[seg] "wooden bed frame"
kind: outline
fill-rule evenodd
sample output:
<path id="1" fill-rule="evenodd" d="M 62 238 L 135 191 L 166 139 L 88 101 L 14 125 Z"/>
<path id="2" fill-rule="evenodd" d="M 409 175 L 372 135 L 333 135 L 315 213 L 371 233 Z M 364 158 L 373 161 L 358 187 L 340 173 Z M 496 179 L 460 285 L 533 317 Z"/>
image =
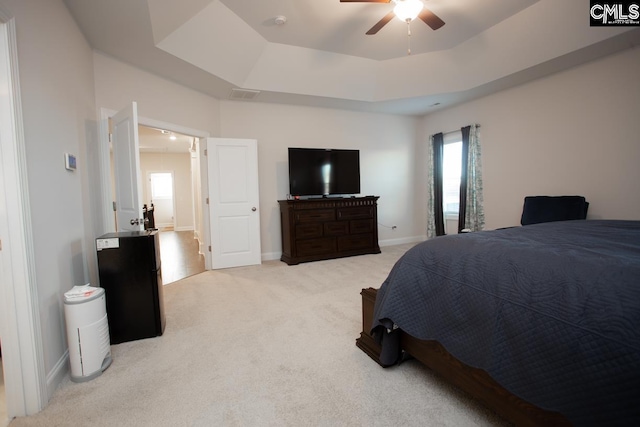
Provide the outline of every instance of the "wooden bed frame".
<path id="1" fill-rule="evenodd" d="M 514 395 L 502 387 L 490 377 L 488 373 L 483 370 L 468 366 L 458 360 L 436 341 L 426 341 L 415 338 L 405 333 L 401 332 L 400 344 L 402 349 L 429 368 L 437 373 L 447 381 L 470 395 L 491 410 L 517 426 L 571 426 L 570 422 L 562 414 L 544 410 Z M 373 314 L 377 290 L 372 288 L 362 289 L 362 308 L 363 330 L 355 344 L 379 364 L 380 347 L 369 333 L 373 320 Z"/>

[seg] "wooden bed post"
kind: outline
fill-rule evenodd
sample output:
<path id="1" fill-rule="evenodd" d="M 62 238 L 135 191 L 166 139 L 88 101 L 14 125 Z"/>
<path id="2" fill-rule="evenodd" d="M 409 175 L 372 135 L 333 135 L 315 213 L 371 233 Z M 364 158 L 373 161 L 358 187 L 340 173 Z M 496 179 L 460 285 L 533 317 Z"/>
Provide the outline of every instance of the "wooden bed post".
<path id="1" fill-rule="evenodd" d="M 363 351 L 379 364 L 380 364 L 380 356 L 381 348 L 370 334 L 371 326 L 373 322 L 373 313 L 376 299 L 377 289 L 371 288 L 361 290 L 362 300 L 362 331 L 359 338 L 356 339 L 356 345 Z"/>
<path id="2" fill-rule="evenodd" d="M 461 362 L 453 356 L 439 343 L 435 341 L 423 341 L 402 332 L 401 337 L 401 344 L 402 350 L 409 354 L 457 388 L 468 394 L 491 410 L 518 426 L 528 427 L 541 426 L 570 426 L 571 424 L 565 417 L 556 412 L 546 411 L 514 395 L 505 389 L 492 379 L 488 373 L 483 370 L 471 367 Z M 381 348 L 370 334 L 377 291 L 371 288 L 361 290 L 362 300 L 362 314 L 363 326 L 360 337 L 356 339 L 356 345 L 380 365 L 386 367 L 380 363 Z"/>

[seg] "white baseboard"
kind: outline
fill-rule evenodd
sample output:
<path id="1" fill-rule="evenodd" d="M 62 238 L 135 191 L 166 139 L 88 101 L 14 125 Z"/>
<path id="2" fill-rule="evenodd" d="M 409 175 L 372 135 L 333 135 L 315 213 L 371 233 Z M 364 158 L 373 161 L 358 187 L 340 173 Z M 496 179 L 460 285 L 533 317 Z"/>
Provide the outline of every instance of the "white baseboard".
<path id="1" fill-rule="evenodd" d="M 174 227 L 174 231 L 193 231 L 194 229 L 194 227 L 192 226 L 183 226 L 181 227 Z"/>
<path id="2" fill-rule="evenodd" d="M 391 246 L 410 243 L 418 243 L 427 240 L 426 234 L 425 236 L 415 236 L 403 238 L 395 239 L 388 239 L 379 241 L 379 246 L 383 247 L 387 246 Z M 281 252 L 270 252 L 268 253 L 262 253 L 261 256 L 262 261 L 279 260 L 282 254 Z"/>
<path id="3" fill-rule="evenodd" d="M 379 241 L 379 246 L 383 247 L 386 246 L 390 246 L 411 243 L 418 243 L 427 240 L 426 234 L 425 236 L 414 236 L 402 238 L 394 239 L 387 239 Z"/>
<path id="4" fill-rule="evenodd" d="M 47 394 L 47 402 L 51 399 L 55 391 L 60 384 L 63 380 L 69 373 L 70 368 L 69 363 L 69 353 L 68 348 L 63 355 L 56 364 L 51 371 L 47 376 L 46 380 Z"/>
<path id="5" fill-rule="evenodd" d="M 282 253 L 280 252 L 271 252 L 269 253 L 262 253 L 261 256 L 262 261 L 280 260 Z"/>

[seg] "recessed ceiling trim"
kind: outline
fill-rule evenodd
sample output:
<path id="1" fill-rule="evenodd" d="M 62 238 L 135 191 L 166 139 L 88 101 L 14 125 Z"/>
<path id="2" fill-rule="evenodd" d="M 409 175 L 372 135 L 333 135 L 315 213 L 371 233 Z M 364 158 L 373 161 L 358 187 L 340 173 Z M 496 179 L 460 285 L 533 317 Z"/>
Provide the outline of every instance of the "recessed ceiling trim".
<path id="1" fill-rule="evenodd" d="M 235 85 L 241 86 L 268 44 L 266 40 L 220 2 L 213 2 L 182 25 L 156 45 L 160 49 L 192 64 Z"/>
<path id="2" fill-rule="evenodd" d="M 640 43 L 640 28 L 592 28 L 575 7 L 584 0 L 552 0 L 485 0 L 477 13 L 470 13 L 462 4 L 473 0 L 429 0 L 428 7 L 445 19 L 448 25 L 434 32 L 427 26 L 417 26 L 413 32 L 412 55 L 407 57 L 403 42 L 396 59 L 376 60 L 366 54 L 368 47 L 380 53 L 387 37 L 393 41 L 392 50 L 398 51 L 398 40 L 405 41 L 407 24 L 389 25 L 372 39 L 363 34 L 391 6 L 387 4 L 324 2 L 313 0 L 255 2 L 251 0 L 187 0 L 180 14 L 173 14 L 174 0 L 126 0 L 115 9 L 111 3 L 98 0 L 63 0 L 94 50 L 94 65 L 101 79 L 121 71 L 130 65 L 218 99 L 228 99 L 232 87 L 260 89 L 259 102 L 276 102 L 399 114 L 427 114 L 429 106 L 437 100 L 442 108 L 456 102 L 555 72 L 611 53 L 617 49 L 636 46 Z M 290 17 L 285 27 L 277 26 L 272 19 L 279 14 Z M 420 54 L 416 44 L 419 39 L 429 43 L 429 53 Z M 473 30 L 478 35 L 459 38 L 461 29 Z M 319 34 L 311 31 L 312 24 L 322 30 Z M 318 49 L 306 48 L 305 39 Z M 172 4 L 169 10 L 155 10 Z M 614 50 L 608 41 L 616 39 Z M 160 128 L 176 130 L 157 123 Z M 557 61 L 569 55 L 573 59 Z M 497 23 L 487 28 L 489 20 Z M 167 37 L 159 44 L 159 36 Z M 438 36 L 447 43 L 438 43 Z"/>
<path id="3" fill-rule="evenodd" d="M 230 82 L 237 87 L 249 87 L 264 91 L 338 98 L 355 101 L 378 102 L 410 97 L 430 96 L 468 90 L 611 37 L 629 29 L 619 28 L 600 28 L 594 31 L 572 12 L 576 6 L 569 2 L 558 2 L 554 0 L 539 0 L 529 7 L 451 49 L 380 61 L 267 41 L 221 3 L 215 2 L 166 39 L 159 47 L 171 40 L 174 44 L 168 52 Z M 545 22 L 545 31 L 531 31 L 528 22 Z M 233 26 L 219 21 L 221 14 L 233 21 Z M 572 28 L 571 37 L 566 37 L 567 27 Z"/>

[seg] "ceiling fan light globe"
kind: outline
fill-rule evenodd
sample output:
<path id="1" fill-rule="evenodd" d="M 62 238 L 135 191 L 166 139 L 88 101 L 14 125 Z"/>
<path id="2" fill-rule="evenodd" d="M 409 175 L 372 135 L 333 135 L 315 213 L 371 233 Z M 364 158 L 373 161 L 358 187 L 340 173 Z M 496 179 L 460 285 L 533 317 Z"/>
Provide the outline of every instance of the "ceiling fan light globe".
<path id="1" fill-rule="evenodd" d="M 409 22 L 416 18 L 424 7 L 422 1 L 418 0 L 397 0 L 396 5 L 393 10 L 395 14 L 398 18 L 404 22 Z"/>

